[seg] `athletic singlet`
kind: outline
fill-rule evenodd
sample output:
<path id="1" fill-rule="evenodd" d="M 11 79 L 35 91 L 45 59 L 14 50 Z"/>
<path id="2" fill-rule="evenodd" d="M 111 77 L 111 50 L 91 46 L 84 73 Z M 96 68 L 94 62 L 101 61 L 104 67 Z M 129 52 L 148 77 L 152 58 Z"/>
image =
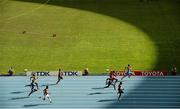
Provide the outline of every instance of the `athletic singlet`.
<path id="1" fill-rule="evenodd" d="M 121 90 L 121 86 L 120 87 L 119 85 L 118 90 Z"/>
<path id="2" fill-rule="evenodd" d="M 61 78 L 62 76 L 62 72 L 58 72 L 58 78 Z"/>
<path id="3" fill-rule="evenodd" d="M 114 75 L 112 75 L 113 80 L 115 78 L 117 77 Z"/>
<path id="4" fill-rule="evenodd" d="M 44 89 L 44 95 L 47 95 L 48 94 L 48 90 L 46 89 Z"/>
<path id="5" fill-rule="evenodd" d="M 132 67 L 130 66 L 127 67 L 127 72 L 128 74 L 133 73 L 131 71 Z"/>

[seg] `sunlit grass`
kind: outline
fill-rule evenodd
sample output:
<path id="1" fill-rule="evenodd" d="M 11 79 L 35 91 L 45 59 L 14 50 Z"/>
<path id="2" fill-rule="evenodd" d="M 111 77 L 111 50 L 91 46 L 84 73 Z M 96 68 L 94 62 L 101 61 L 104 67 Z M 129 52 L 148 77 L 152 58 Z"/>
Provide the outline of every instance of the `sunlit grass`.
<path id="1" fill-rule="evenodd" d="M 55 70 L 60 67 L 64 70 L 82 70 L 87 67 L 88 67 L 90 71 L 96 73 L 105 72 L 105 69 L 110 67 L 114 69 L 122 69 L 128 64 L 132 64 L 135 69 L 152 69 L 156 63 L 157 57 L 157 50 L 156 46 L 151 37 L 142 30 L 134 25 L 119 19 L 100 14 L 82 10 L 58 6 L 49 5 L 45 5 L 40 8 L 33 11 L 32 10 L 42 5 L 34 3 L 26 2 L 9 1 L 4 3 L 7 7 L 3 7 L 4 11 L 1 17 L 3 18 L 0 22 L 2 25 L 0 28 L 0 57 L 1 63 L 0 68 L 0 72 L 6 72 L 9 67 L 14 65 L 16 72 L 22 72 L 26 68 L 30 70 Z M 58 35 L 55 37 L 51 37 L 54 33 Z M 26 33 L 22 35 L 22 31 L 26 31 Z"/>

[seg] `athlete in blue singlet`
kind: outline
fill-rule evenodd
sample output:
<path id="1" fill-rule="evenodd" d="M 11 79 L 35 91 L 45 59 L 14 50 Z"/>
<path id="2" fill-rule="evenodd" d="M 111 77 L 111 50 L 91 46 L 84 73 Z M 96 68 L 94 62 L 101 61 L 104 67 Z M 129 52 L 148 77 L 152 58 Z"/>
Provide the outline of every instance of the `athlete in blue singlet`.
<path id="1" fill-rule="evenodd" d="M 129 64 L 127 65 L 129 66 L 125 67 L 125 75 L 120 79 L 122 80 L 127 76 L 130 78 L 131 75 L 133 75 L 132 68 Z"/>

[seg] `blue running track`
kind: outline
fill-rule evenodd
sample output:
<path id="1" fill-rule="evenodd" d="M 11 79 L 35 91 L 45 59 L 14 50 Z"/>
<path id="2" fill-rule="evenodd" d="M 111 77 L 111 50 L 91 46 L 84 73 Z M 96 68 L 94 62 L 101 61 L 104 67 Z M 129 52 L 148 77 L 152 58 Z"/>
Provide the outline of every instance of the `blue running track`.
<path id="1" fill-rule="evenodd" d="M 76 109 L 83 108 L 103 109 L 114 108 L 163 108 L 161 109 L 168 108 L 170 109 L 175 108 L 180 109 L 180 76 L 172 77 L 174 76 L 156 77 L 141 77 L 135 76 L 130 78 L 124 78 L 123 81 L 124 93 L 121 100 L 117 101 L 118 96 L 116 91 L 114 90 L 112 86 L 104 89 L 105 83 L 107 76 L 90 76 L 82 77 L 84 76 L 74 77 L 66 77 L 57 85 L 53 84 L 57 82 L 57 77 L 39 77 L 38 81 L 40 89 L 29 97 L 27 97 L 30 91 L 30 87 L 24 87 L 30 83 L 29 77 L 23 76 L 15 76 L 13 77 L 0 77 L 0 109 L 23 108 L 54 108 L 78 108 Z M 50 95 L 52 99 L 52 104 L 47 100 L 42 100 L 43 92 L 42 92 L 46 85 L 49 85 L 49 89 Z M 120 81 L 120 76 L 119 79 Z"/>

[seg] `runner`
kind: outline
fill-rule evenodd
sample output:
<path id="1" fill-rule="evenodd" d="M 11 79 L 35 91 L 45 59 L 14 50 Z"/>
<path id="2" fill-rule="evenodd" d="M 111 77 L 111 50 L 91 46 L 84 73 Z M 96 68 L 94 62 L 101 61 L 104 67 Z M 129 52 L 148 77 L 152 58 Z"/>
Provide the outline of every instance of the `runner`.
<path id="1" fill-rule="evenodd" d="M 48 86 L 46 86 L 46 87 L 43 91 L 44 96 L 43 100 L 45 100 L 47 97 L 49 100 L 51 104 L 52 102 L 52 101 L 49 94 L 48 90 Z"/>
<path id="2" fill-rule="evenodd" d="M 118 93 L 119 95 L 118 100 L 120 100 L 122 93 L 124 93 L 123 89 L 124 91 L 124 88 L 122 88 L 122 82 L 120 82 L 118 86 Z"/>
<path id="3" fill-rule="evenodd" d="M 31 80 L 34 81 L 35 86 L 36 85 L 38 91 L 39 89 L 37 81 L 38 77 L 37 78 L 35 74 L 32 74 L 31 78 L 30 76 L 30 82 Z"/>
<path id="4" fill-rule="evenodd" d="M 37 89 L 35 87 L 35 83 L 32 79 L 31 85 L 30 83 L 31 91 L 28 95 L 28 97 L 33 93 L 37 91 Z"/>
<path id="5" fill-rule="evenodd" d="M 62 73 L 61 69 L 59 69 L 58 74 L 58 81 L 55 83 L 58 84 L 59 83 L 62 78 L 63 80 L 62 74 L 63 76 L 63 71 Z"/>
<path id="6" fill-rule="evenodd" d="M 116 89 L 115 85 L 116 87 L 116 83 L 118 80 L 116 77 L 115 71 L 110 71 L 109 76 L 110 77 L 106 79 L 106 85 L 108 85 L 103 88 L 108 88 L 111 84 L 114 88 L 115 91 Z"/>
<path id="7" fill-rule="evenodd" d="M 122 80 L 127 76 L 130 78 L 131 75 L 133 75 L 132 68 L 129 64 L 127 65 L 129 66 L 125 67 L 125 72 L 124 70 L 125 74 L 121 79 Z"/>
<path id="8" fill-rule="evenodd" d="M 171 70 L 171 73 L 174 77 L 177 73 L 177 69 L 175 65 L 174 64 Z"/>

